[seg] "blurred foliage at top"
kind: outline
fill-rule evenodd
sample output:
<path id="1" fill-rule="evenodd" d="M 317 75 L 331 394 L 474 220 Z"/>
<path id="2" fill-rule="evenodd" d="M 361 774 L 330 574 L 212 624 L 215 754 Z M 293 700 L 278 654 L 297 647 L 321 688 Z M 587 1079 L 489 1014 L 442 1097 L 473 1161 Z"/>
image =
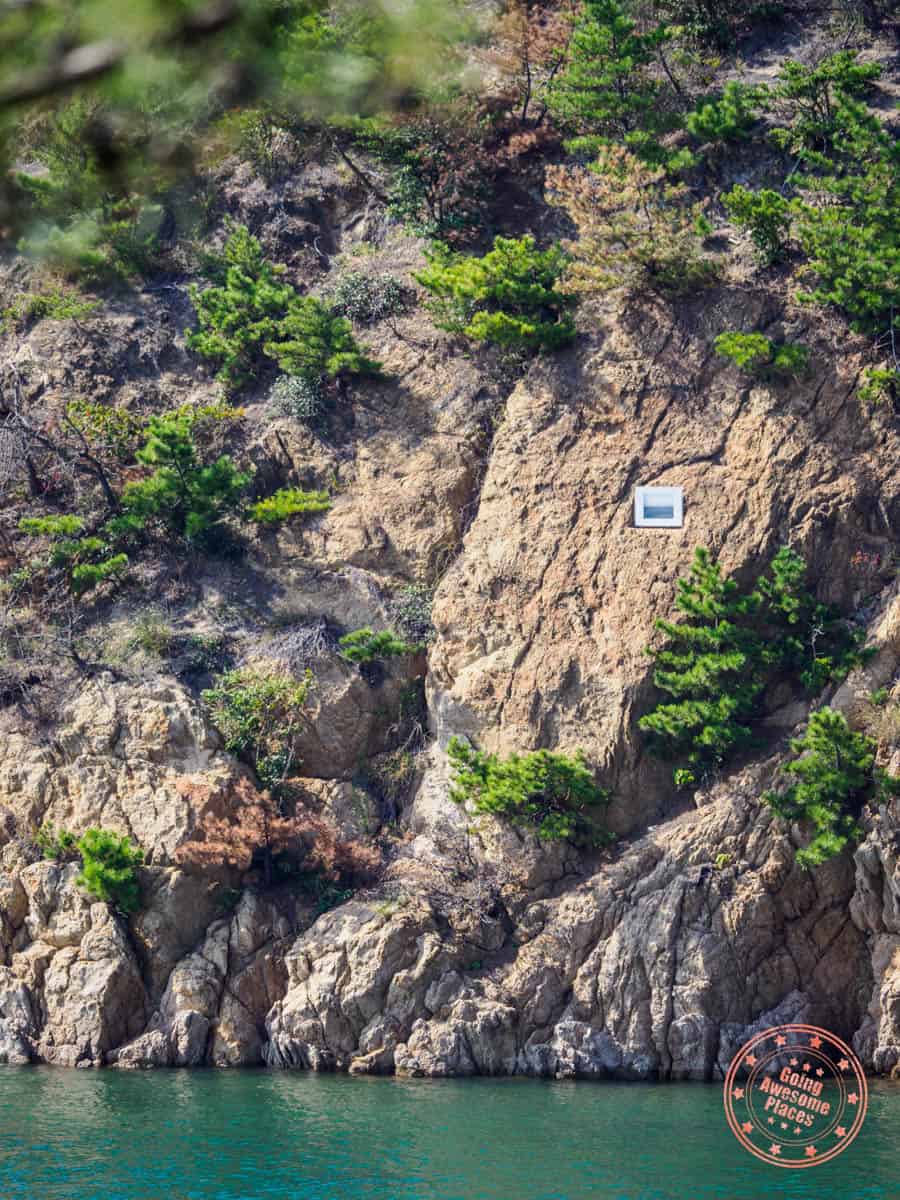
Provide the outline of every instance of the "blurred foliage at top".
<path id="1" fill-rule="evenodd" d="M 454 49 L 464 26 L 458 6 L 437 0 L 344 0 L 328 5 L 321 0 L 137 0 L 113 7 L 108 0 L 7 0 L 0 15 L 0 154 L 4 180 L 0 194 L 0 220 L 7 235 L 27 229 L 35 240 L 69 240 L 72 252 L 87 252 L 99 224 L 134 223 L 134 211 L 116 211 L 114 206 L 157 194 L 190 172 L 207 130 L 231 109 L 257 104 L 312 121 L 342 114 L 368 113 L 408 107 L 423 85 L 457 70 Z"/>

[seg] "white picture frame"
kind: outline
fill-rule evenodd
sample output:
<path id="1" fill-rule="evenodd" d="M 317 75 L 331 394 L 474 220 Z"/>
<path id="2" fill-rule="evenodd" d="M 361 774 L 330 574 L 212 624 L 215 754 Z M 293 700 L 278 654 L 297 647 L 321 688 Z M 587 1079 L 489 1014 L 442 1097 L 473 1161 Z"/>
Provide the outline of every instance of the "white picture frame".
<path id="1" fill-rule="evenodd" d="M 634 523 L 637 528 L 675 528 L 683 526 L 683 489 L 679 486 L 659 487 L 636 487 L 634 498 Z"/>

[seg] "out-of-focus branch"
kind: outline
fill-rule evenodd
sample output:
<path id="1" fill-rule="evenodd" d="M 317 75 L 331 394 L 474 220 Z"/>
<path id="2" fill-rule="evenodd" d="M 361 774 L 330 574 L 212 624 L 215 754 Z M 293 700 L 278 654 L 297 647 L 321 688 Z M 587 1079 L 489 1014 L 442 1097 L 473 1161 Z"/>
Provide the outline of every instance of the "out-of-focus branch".
<path id="1" fill-rule="evenodd" d="M 69 51 L 54 64 L 21 74 L 0 92 L 0 107 L 8 107 L 37 100 L 107 75 L 123 63 L 129 51 L 127 44 L 114 39 L 106 39 L 77 47 Z M 219 0 L 188 17 L 172 32 L 157 40 L 157 46 L 175 49 L 179 46 L 190 46 L 216 34 L 233 22 L 240 15 L 240 5 L 234 0 Z"/>

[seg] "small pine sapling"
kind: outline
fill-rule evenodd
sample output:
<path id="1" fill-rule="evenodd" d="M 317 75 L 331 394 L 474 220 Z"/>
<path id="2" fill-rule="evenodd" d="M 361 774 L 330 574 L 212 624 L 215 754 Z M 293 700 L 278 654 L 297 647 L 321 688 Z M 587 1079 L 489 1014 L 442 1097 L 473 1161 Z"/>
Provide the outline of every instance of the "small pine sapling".
<path id="1" fill-rule="evenodd" d="M 337 314 L 315 297 L 296 297 L 272 336 L 266 340 L 263 349 L 286 373 L 304 376 L 311 379 L 334 378 L 343 374 L 379 374 L 381 365 L 367 357 L 354 338 L 349 320 Z"/>
<path id="2" fill-rule="evenodd" d="M 731 220 L 738 226 L 747 230 L 760 261 L 765 265 L 775 264 L 784 256 L 791 227 L 792 215 L 792 204 L 778 193 L 770 189 L 753 192 L 737 184 L 730 192 L 723 194 L 722 202 Z"/>
<path id="3" fill-rule="evenodd" d="M 141 903 L 137 870 L 144 858 L 143 851 L 131 844 L 130 839 L 105 830 L 90 828 L 78 839 L 77 848 L 82 860 L 82 870 L 75 882 L 96 899 L 110 904 L 126 913 L 135 912 Z"/>
<path id="4" fill-rule="evenodd" d="M 732 143 L 747 139 L 758 119 L 760 108 L 764 99 L 764 92 L 759 88 L 733 81 L 726 83 L 720 98 L 701 101 L 693 111 L 687 115 L 685 123 L 689 133 L 703 143 Z"/>
<path id="5" fill-rule="evenodd" d="M 539 251 L 531 235 L 518 239 L 497 237 L 490 252 L 480 258 L 457 253 L 437 243 L 426 254 L 429 265 L 414 277 L 434 297 L 428 306 L 438 327 L 480 341 L 528 349 L 557 349 L 575 337 L 575 327 L 569 311 L 576 305 L 576 297 L 556 287 L 567 266 L 567 257 L 558 246 Z"/>
<path id="6" fill-rule="evenodd" d="M 478 813 L 489 814 L 532 829 L 540 839 L 550 841 L 570 839 L 585 845 L 602 846 L 610 840 L 610 835 L 598 827 L 591 811 L 608 804 L 609 793 L 597 785 L 580 752 L 573 757 L 545 750 L 511 755 L 505 759 L 473 748 L 455 736 L 449 742 L 448 751 L 452 772 L 450 798 L 456 803 L 469 805 Z"/>
<path id="7" fill-rule="evenodd" d="M 741 369 L 762 378 L 771 379 L 799 377 L 808 371 L 809 350 L 805 345 L 790 342 L 776 343 L 759 333 L 746 334 L 738 331 L 726 331 L 716 337 L 714 345 L 717 354 L 728 359 Z"/>
<path id="8" fill-rule="evenodd" d="M 324 491 L 306 491 L 296 488 L 284 488 L 278 490 L 274 494 L 255 503 L 250 507 L 249 516 L 255 522 L 267 525 L 277 524 L 295 516 L 309 516 L 326 512 L 332 507 L 328 493 Z"/>
<path id="9" fill-rule="evenodd" d="M 415 653 L 419 647 L 408 643 L 389 631 L 375 632 L 369 628 L 362 628 L 346 634 L 339 639 L 340 653 L 347 661 L 362 665 Z"/>
<path id="10" fill-rule="evenodd" d="M 764 799 L 776 813 L 787 820 L 810 823 L 814 831 L 812 840 L 796 854 L 798 864 L 808 868 L 818 866 L 841 852 L 860 832 L 856 818 L 860 800 L 873 781 L 875 746 L 871 738 L 851 730 L 843 714 L 826 707 L 812 714 L 805 735 L 791 740 L 791 750 L 795 757 L 782 770 L 792 781 L 785 790 L 767 792 Z"/>

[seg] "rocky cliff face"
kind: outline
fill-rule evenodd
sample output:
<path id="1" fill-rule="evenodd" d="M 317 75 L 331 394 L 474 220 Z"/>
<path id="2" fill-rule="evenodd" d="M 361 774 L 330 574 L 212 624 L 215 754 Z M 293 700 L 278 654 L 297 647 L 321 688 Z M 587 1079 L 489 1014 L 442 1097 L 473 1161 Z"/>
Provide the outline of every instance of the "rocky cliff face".
<path id="1" fill-rule="evenodd" d="M 710 548 L 727 571 L 749 579 L 788 541 L 806 557 L 821 600 L 838 604 L 866 628 L 876 655 L 825 700 L 860 724 L 876 688 L 900 694 L 900 600 L 897 589 L 900 453 L 894 414 L 859 403 L 862 344 L 839 322 L 789 302 L 767 277 L 751 286 L 738 265 L 717 286 L 684 301 L 583 307 L 574 346 L 523 365 L 438 334 L 419 309 L 358 331 L 383 364 L 385 375 L 342 393 L 324 435 L 272 407 L 262 383 L 248 388 L 241 448 L 263 481 L 329 489 L 333 507 L 309 523 L 260 533 L 242 558 L 181 560 L 162 549 L 130 589 L 91 610 L 90 662 L 75 669 L 56 640 L 29 641 L 29 613 L 4 621 L 0 641 L 0 1062 L 129 1068 L 260 1065 L 420 1075 L 525 1074 L 586 1078 L 714 1078 L 753 1029 L 788 1019 L 817 1022 L 852 1040 L 868 1068 L 886 1073 L 900 1067 L 900 802 L 864 812 L 858 847 L 809 873 L 794 862 L 804 834 L 775 818 L 761 798 L 810 708 L 788 692 L 767 696 L 769 744 L 685 801 L 673 793 L 669 769 L 646 755 L 636 722 L 653 697 L 646 647 L 698 545 Z M 299 748 L 305 789 L 346 838 L 381 836 L 388 850 L 382 879 L 328 910 L 289 879 L 270 887 L 231 868 L 184 867 L 178 853 L 204 825 L 230 814 L 249 771 L 226 752 L 198 694 L 211 677 L 206 648 L 224 642 L 229 664 L 271 663 L 316 676 Z M 94 317 L 0 332 L 0 384 L 47 411 L 80 394 L 142 412 L 221 398 L 178 332 L 192 321 L 184 279 L 115 299 Z M 249 224 L 298 285 L 320 292 L 347 263 L 404 278 L 423 263 L 421 241 L 388 224 L 357 185 L 329 167 L 310 165 L 271 185 L 241 167 L 219 181 L 224 209 Z M 544 843 L 449 801 L 446 745 L 455 733 L 487 750 L 582 749 L 613 797 L 607 820 L 619 839 L 602 854 Z M 84 896 L 74 865 L 41 860 L 32 836 L 43 823 L 80 833 L 93 825 L 128 835 L 144 849 L 140 911 L 129 919 Z M 391 628 L 402 586 L 434 583 L 434 639 L 424 653 L 367 678 L 336 655 L 334 629 Z M 714 335 L 732 327 L 810 346 L 810 374 L 789 384 L 751 382 L 712 351 Z M 386 803 L 365 768 L 406 745 L 398 715 L 424 671 L 427 738 L 403 802 Z M 687 505 L 683 529 L 634 529 L 633 488 L 646 484 L 682 485 Z M 146 614 L 164 612 L 180 649 L 165 661 L 135 647 L 135 626 Z M 900 717 L 884 737 L 885 765 L 900 775 Z M 6 291 L 22 286 L 21 262 L 5 265 Z M 3 461 L 0 488 L 25 484 Z M 535 203 L 536 228 L 558 219 Z"/>
<path id="2" fill-rule="evenodd" d="M 190 689 L 170 675 L 133 680 L 111 671 L 76 685 L 48 732 L 6 709 L 0 776 L 4 822 L 0 914 L 0 1056 L 4 1061 L 128 1067 L 249 1064 L 433 1075 L 486 1073 L 705 1078 L 720 1072 L 750 1027 L 785 1019 L 813 1020 L 851 1037 L 870 1068 L 888 1072 L 900 1059 L 900 811 L 895 803 L 866 816 L 866 838 L 854 853 L 807 874 L 793 862 L 798 837 L 760 803 L 779 756 L 730 772 L 679 812 L 662 769 L 643 755 L 634 725 L 649 688 L 645 646 L 697 544 L 708 545 L 736 572 L 757 568 L 789 535 L 818 569 L 824 598 L 852 606 L 861 600 L 849 558 L 856 548 L 883 555 L 897 535 L 899 472 L 894 430 L 861 411 L 853 396 L 854 360 L 823 357 L 817 374 L 790 392 L 745 385 L 709 358 L 705 322 L 722 323 L 702 309 L 673 318 L 624 315 L 554 362 L 534 364 L 499 411 L 487 385 L 462 372 L 444 395 L 440 348 L 410 369 L 424 410 L 421 428 L 383 437 L 377 472 L 358 466 L 374 450 L 363 412 L 346 454 L 357 464 L 346 499 L 299 545 L 281 536 L 279 591 L 299 617 L 378 622 L 386 583 L 461 536 L 433 606 L 438 635 L 428 655 L 427 697 L 433 740 L 400 823 L 407 830 L 380 885 L 323 914 L 287 884 L 268 892 L 228 871 L 183 870 L 174 855 L 207 816 L 224 814 L 244 769 L 225 753 Z M 597 859 L 542 845 L 485 817 L 473 822 L 447 799 L 445 742 L 452 733 L 466 733 L 488 748 L 584 747 L 614 789 L 611 820 L 621 840 Z M 391 745 L 387 719 L 407 678 L 389 673 L 374 686 L 327 652 L 316 668 L 315 712 L 303 753 L 309 785 L 351 834 L 377 829 L 380 813 L 352 782 L 360 757 Z M 79 831 L 94 823 L 130 835 L 147 850 L 142 911 L 128 922 L 81 894 L 74 867 L 35 860 L 22 833 L 45 822 Z M 877 656 L 833 698 L 850 713 L 873 688 L 892 685 L 900 663 L 900 610 L 889 586 L 866 609 Z M 684 529 L 639 531 L 631 527 L 632 488 L 636 483 L 680 483 L 689 503 Z M 805 718 L 803 706 L 774 704 L 770 720 L 775 740 Z M 481 402 L 498 414 L 489 453 L 477 411 Z M 291 643 L 276 640 L 245 653 L 288 653 Z M 462 431 L 448 450 L 442 420 Z M 431 522 L 423 494 L 446 515 Z"/>

